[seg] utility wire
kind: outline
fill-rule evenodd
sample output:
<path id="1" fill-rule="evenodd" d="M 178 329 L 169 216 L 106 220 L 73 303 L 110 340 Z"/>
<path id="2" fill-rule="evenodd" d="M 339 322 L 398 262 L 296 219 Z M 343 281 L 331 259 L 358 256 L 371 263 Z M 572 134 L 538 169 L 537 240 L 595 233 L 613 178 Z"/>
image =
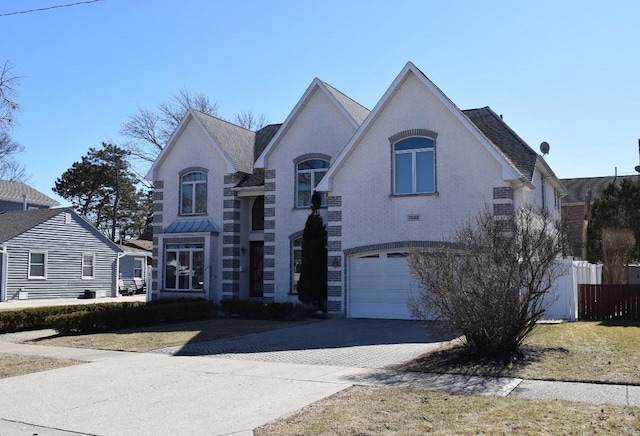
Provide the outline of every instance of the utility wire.
<path id="1" fill-rule="evenodd" d="M 59 8 L 71 7 L 74 6 L 93 3 L 102 1 L 104 0 L 88 0 L 86 1 L 82 1 L 68 4 L 58 5 L 36 9 L 27 10 L 0 14 L 0 17 L 7 16 L 43 11 Z"/>

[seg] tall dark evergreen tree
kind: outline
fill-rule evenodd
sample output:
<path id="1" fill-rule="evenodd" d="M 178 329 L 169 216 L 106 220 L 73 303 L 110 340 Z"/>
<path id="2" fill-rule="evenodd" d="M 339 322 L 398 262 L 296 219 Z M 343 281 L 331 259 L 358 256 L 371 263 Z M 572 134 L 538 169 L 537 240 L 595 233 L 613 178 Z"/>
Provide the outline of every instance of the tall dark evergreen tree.
<path id="1" fill-rule="evenodd" d="M 92 148 L 80 161 L 76 162 L 57 179 L 53 191 L 70 202 L 76 211 L 91 220 L 100 231 L 114 241 L 128 237 L 136 237 L 144 231 L 146 218 L 152 206 L 145 191 L 136 189 L 137 180 L 131 170 L 127 161 L 128 151 L 111 144 L 103 143 L 100 149 Z"/>
<path id="2" fill-rule="evenodd" d="M 327 312 L 327 232 L 319 211 L 321 205 L 322 197 L 318 192 L 314 192 L 311 200 L 312 206 L 312 211 L 306 222 L 303 234 L 301 267 L 299 280 L 297 288 L 298 292 L 298 298 L 302 303 L 314 305 L 323 312 Z"/>

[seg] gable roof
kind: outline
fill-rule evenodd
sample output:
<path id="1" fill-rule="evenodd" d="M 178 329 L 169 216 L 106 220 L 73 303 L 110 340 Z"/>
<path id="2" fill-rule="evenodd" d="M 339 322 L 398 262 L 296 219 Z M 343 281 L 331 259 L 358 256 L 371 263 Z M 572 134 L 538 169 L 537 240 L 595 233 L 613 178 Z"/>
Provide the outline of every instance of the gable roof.
<path id="1" fill-rule="evenodd" d="M 0 180 L 0 201 L 7 201 L 17 203 L 22 203 L 23 199 L 23 196 L 26 196 L 28 205 L 29 204 L 40 206 L 52 207 L 59 206 L 58 202 L 39 191 L 22 182 L 5 180 Z"/>
<path id="2" fill-rule="evenodd" d="M 194 120 L 195 124 L 200 127 L 211 141 L 212 146 L 219 151 L 226 163 L 228 173 L 240 172 L 250 174 L 252 171 L 256 133 L 232 123 L 190 108 L 149 170 L 146 176 L 147 180 L 153 180 L 159 167 L 169 154 L 190 120 Z"/>
<path id="3" fill-rule="evenodd" d="M 192 112 L 206 130 L 215 143 L 226 157 L 237 172 L 251 173 L 253 166 L 254 158 L 255 132 L 244 128 L 232 123 L 196 110 L 191 108 Z"/>
<path id="4" fill-rule="evenodd" d="M 309 86 L 265 149 L 256 160 L 255 165 L 256 168 L 264 168 L 266 164 L 266 160 L 268 156 L 280 140 L 285 134 L 306 105 L 310 100 L 316 90 L 325 94 L 343 116 L 357 129 L 369 114 L 369 110 L 344 94 L 317 78 L 315 78 Z"/>
<path id="5" fill-rule="evenodd" d="M 562 205 L 583 204 L 586 202 L 586 195 L 588 190 L 592 190 L 590 200 L 593 201 L 601 196 L 603 191 L 610 183 L 617 182 L 624 180 L 628 180 L 634 183 L 640 182 L 640 175 L 630 175 L 626 176 L 615 176 L 593 177 L 560 179 L 567 190 L 567 195 L 563 198 Z"/>
<path id="6" fill-rule="evenodd" d="M 488 107 L 475 109 L 463 110 L 461 111 L 505 156 L 529 181 L 532 181 L 536 162 L 538 158 L 538 154 L 521 139 L 495 112 Z"/>
<path id="7" fill-rule="evenodd" d="M 70 208 L 55 208 L 53 209 L 47 209 L 20 211 L 0 212 L 0 244 L 9 240 L 62 213 L 69 213 L 78 218 L 79 221 L 85 225 L 87 229 L 93 233 L 96 237 L 112 247 L 116 251 L 122 251 L 116 244 L 97 230 L 90 222 Z"/>
<path id="8" fill-rule="evenodd" d="M 403 83 L 408 75 L 413 74 L 443 105 L 485 148 L 502 165 L 504 178 L 508 180 L 521 180 L 530 184 L 531 180 L 527 175 L 522 173 L 500 148 L 489 139 L 434 83 L 411 62 L 407 63 L 368 116 L 343 150 L 316 188 L 320 191 L 329 191 L 332 178 L 352 152 L 386 105 Z"/>
<path id="9" fill-rule="evenodd" d="M 40 209 L 42 210 L 18 211 L 4 212 L 0 214 L 0 243 L 3 243 L 25 232 L 57 215 L 67 209 Z"/>

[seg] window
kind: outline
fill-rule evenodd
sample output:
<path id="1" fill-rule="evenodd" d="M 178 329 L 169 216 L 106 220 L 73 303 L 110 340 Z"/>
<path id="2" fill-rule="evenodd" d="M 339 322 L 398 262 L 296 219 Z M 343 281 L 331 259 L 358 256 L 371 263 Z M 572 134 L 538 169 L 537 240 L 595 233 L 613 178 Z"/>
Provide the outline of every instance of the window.
<path id="1" fill-rule="evenodd" d="M 186 174 L 181 177 L 181 198 L 180 211 L 181 215 L 206 214 L 207 192 L 207 174 L 200 172 L 192 172 Z"/>
<path id="2" fill-rule="evenodd" d="M 204 283 L 204 250 L 202 244 L 168 244 L 165 248 L 165 289 L 170 290 L 202 290 Z"/>
<path id="3" fill-rule="evenodd" d="M 313 191 L 327 171 L 329 167 L 329 162 L 321 159 L 310 159 L 298 163 L 296 167 L 296 207 L 311 207 L 311 198 Z M 323 194 L 321 206 L 325 207 L 327 204 L 327 200 L 326 195 Z"/>
<path id="4" fill-rule="evenodd" d="M 95 254 L 82 254 L 82 278 L 85 279 L 94 278 Z"/>
<path id="5" fill-rule="evenodd" d="M 143 275 L 143 263 L 144 259 L 140 258 L 134 258 L 133 263 L 133 277 L 136 278 L 144 278 Z"/>
<path id="6" fill-rule="evenodd" d="M 252 210 L 252 227 L 251 225 L 252 230 L 256 231 L 260 230 L 264 230 L 264 196 L 259 196 L 254 199 Z"/>
<path id="7" fill-rule="evenodd" d="M 47 252 L 29 252 L 29 269 L 28 278 L 33 279 L 46 279 Z"/>
<path id="8" fill-rule="evenodd" d="M 394 186 L 393 191 L 395 195 L 412 194 L 434 193 L 436 184 L 435 171 L 435 140 L 425 137 L 410 137 L 394 143 L 393 148 L 393 154 Z"/>
<path id="9" fill-rule="evenodd" d="M 302 260 L 302 236 L 294 239 L 291 241 L 292 247 L 292 251 L 291 255 L 292 263 L 292 286 L 291 293 L 297 293 L 297 286 L 299 281 L 300 275 L 300 271 Z"/>

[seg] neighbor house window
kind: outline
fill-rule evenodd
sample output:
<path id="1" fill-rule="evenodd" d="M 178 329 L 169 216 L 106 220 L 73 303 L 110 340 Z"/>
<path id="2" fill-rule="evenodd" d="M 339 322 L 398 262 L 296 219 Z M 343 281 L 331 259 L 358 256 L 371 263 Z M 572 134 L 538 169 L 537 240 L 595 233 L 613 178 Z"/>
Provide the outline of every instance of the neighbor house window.
<path id="1" fill-rule="evenodd" d="M 47 252 L 35 252 L 33 251 L 29 253 L 29 271 L 28 278 L 33 279 L 42 279 L 46 278 Z"/>
<path id="2" fill-rule="evenodd" d="M 165 248 L 165 289 L 170 290 L 202 290 L 204 283 L 204 249 L 202 244 L 167 244 Z"/>
<path id="3" fill-rule="evenodd" d="M 412 194 L 419 194 L 432 193 L 436 192 L 435 161 L 435 141 L 427 137 L 409 137 L 393 144 L 393 191 L 395 195 Z"/>
<path id="4" fill-rule="evenodd" d="M 291 243 L 292 275 L 292 281 L 291 279 L 292 286 L 291 293 L 297 293 L 297 287 L 299 280 L 300 276 L 300 272 L 302 260 L 302 239 L 301 235 L 300 237 L 293 239 Z"/>
<path id="5" fill-rule="evenodd" d="M 143 278 L 143 263 L 144 259 L 140 258 L 134 258 L 133 263 L 133 277 L 136 278 Z"/>
<path id="6" fill-rule="evenodd" d="M 82 254 L 82 279 L 94 278 L 95 258 L 95 254 Z"/>
<path id="7" fill-rule="evenodd" d="M 180 213 L 183 215 L 202 214 L 206 213 L 207 193 L 207 175 L 202 172 L 190 172 L 182 176 L 181 179 Z"/>
<path id="8" fill-rule="evenodd" d="M 328 170 L 329 166 L 329 161 L 318 159 L 309 159 L 298 163 L 296 166 L 296 207 L 311 207 L 311 197 L 315 188 Z M 323 194 L 321 206 L 325 207 L 327 204 L 327 200 L 326 195 Z"/>

